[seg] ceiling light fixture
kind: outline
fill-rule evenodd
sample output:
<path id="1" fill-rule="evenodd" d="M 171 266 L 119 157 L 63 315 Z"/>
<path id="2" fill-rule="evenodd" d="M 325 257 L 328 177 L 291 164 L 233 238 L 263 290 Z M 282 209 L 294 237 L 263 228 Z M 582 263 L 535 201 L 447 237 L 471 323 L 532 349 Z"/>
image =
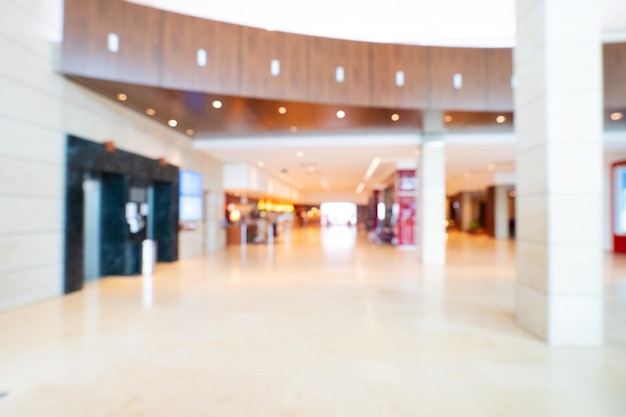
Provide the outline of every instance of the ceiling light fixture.
<path id="1" fill-rule="evenodd" d="M 307 167 L 308 172 L 314 172 L 316 171 L 316 167 L 312 165 L 311 165 Z"/>
<path id="2" fill-rule="evenodd" d="M 145 110 L 146 114 L 150 116 L 154 116 L 156 113 L 155 109 L 151 108 L 149 108 Z"/>
<path id="3" fill-rule="evenodd" d="M 364 190 L 365 186 L 365 185 L 362 181 L 357 187 L 355 191 L 358 195 L 359 194 Z"/>
<path id="4" fill-rule="evenodd" d="M 619 112 L 615 112 L 610 115 L 611 120 L 616 121 L 621 120 L 623 117 L 623 113 Z"/>
<path id="5" fill-rule="evenodd" d="M 193 129 L 189 129 L 186 131 L 187 135 L 192 136 L 193 136 L 195 132 L 194 131 Z"/>
<path id="6" fill-rule="evenodd" d="M 117 99 L 120 101 L 126 101 L 128 97 L 127 96 L 127 95 L 123 93 L 119 93 L 117 96 Z"/>
<path id="7" fill-rule="evenodd" d="M 278 111 L 280 115 L 286 114 L 287 110 L 286 107 L 279 107 Z"/>
<path id="8" fill-rule="evenodd" d="M 304 152 L 302 151 L 297 151 L 296 154 L 297 157 L 300 158 L 304 157 Z"/>
<path id="9" fill-rule="evenodd" d="M 346 116 L 346 113 L 342 110 L 338 110 L 336 116 L 337 114 L 337 118 L 342 119 Z"/>
<path id="10" fill-rule="evenodd" d="M 364 181 L 368 181 L 375 171 L 380 163 L 381 163 L 381 158 L 379 157 L 375 157 L 377 158 L 374 158 L 367 170 L 364 179 Z"/>
<path id="11" fill-rule="evenodd" d="M 265 165 L 266 164 L 262 161 L 259 161 L 257 164 L 258 167 L 263 168 Z"/>
<path id="12" fill-rule="evenodd" d="M 498 117 L 497 115 L 496 122 L 499 123 L 500 123 L 500 124 L 505 122 L 506 121 L 506 117 L 503 115 L 499 115 Z"/>
<path id="13" fill-rule="evenodd" d="M 400 118 L 399 114 L 395 113 L 391 115 L 391 120 L 395 122 L 399 120 Z"/>
<path id="14" fill-rule="evenodd" d="M 222 102 L 218 100 L 216 100 L 212 102 L 212 107 L 216 108 L 214 109 L 218 109 L 222 108 Z"/>
<path id="15" fill-rule="evenodd" d="M 404 71 L 397 71 L 396 74 L 396 78 L 395 82 L 397 87 L 403 87 L 405 83 L 405 75 Z"/>
<path id="16" fill-rule="evenodd" d="M 119 52 L 120 41 L 119 40 L 119 35 L 115 33 L 108 33 L 107 40 L 107 49 L 111 52 L 115 53 Z"/>
<path id="17" fill-rule="evenodd" d="M 444 122 L 446 123 L 450 123 L 453 119 L 451 115 L 445 115 L 444 118 Z"/>
<path id="18" fill-rule="evenodd" d="M 290 129 L 290 131 L 294 133 L 298 131 L 298 127 L 296 126 L 292 126 Z"/>
<path id="19" fill-rule="evenodd" d="M 168 121 L 168 125 L 171 127 L 176 127 L 178 123 L 176 120 L 172 119 Z"/>
<path id="20" fill-rule="evenodd" d="M 463 85 L 463 77 L 461 73 L 455 73 L 453 76 L 453 85 L 454 89 L 461 89 Z"/>

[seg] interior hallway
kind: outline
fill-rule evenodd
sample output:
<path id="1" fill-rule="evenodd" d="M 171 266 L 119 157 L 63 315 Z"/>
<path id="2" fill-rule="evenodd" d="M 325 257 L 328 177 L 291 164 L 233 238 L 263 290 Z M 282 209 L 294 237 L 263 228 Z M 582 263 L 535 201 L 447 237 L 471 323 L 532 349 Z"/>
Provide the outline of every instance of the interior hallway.
<path id="1" fill-rule="evenodd" d="M 275 246 L 249 245 L 243 254 L 239 247 L 172 264 L 158 265 L 152 281 L 138 277 L 101 279 L 75 294 L 0 313 L 0 391 L 8 394 L 0 400 L 0 416 L 88 417 L 93 416 L 325 416 L 426 416 L 430 417 L 581 416 L 624 416 L 626 405 L 626 256 L 606 257 L 606 343 L 604 348 L 552 348 L 524 331 L 515 323 L 515 243 L 462 234 L 450 234 L 446 268 L 419 266 L 418 253 L 367 243 L 365 235 L 346 228 L 317 229 L 312 227 L 294 231 L 290 244 L 281 239 Z"/>

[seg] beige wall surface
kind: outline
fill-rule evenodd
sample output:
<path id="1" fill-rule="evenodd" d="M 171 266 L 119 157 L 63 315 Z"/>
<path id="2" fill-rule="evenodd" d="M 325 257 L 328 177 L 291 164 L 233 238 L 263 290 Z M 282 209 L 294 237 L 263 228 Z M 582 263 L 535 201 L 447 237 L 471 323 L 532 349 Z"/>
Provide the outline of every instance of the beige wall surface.
<path id="1" fill-rule="evenodd" d="M 223 205 L 222 166 L 219 161 L 193 150 L 191 139 L 80 86 L 68 81 L 56 72 L 62 29 L 62 0 L 0 0 L 0 131 L 0 311 L 62 294 L 64 212 L 65 138 L 68 133 L 94 141 L 113 140 L 118 148 L 153 158 L 164 157 L 171 163 L 203 174 L 205 188 L 211 195 L 208 223 L 202 222 L 197 231 L 180 233 L 180 259 L 200 255 L 205 248 L 215 250 L 224 247 L 224 234 L 219 225 Z"/>

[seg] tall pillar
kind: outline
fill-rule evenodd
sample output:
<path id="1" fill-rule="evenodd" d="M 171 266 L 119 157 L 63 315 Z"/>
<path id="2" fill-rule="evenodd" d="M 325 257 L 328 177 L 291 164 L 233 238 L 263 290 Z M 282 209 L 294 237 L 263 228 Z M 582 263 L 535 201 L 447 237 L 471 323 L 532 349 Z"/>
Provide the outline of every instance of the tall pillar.
<path id="1" fill-rule="evenodd" d="M 494 236 L 497 239 L 509 239 L 509 191 L 507 186 L 501 185 L 495 186 L 495 214 L 494 227 L 495 231 Z"/>
<path id="2" fill-rule="evenodd" d="M 418 243 L 422 264 L 445 264 L 446 242 L 445 237 L 446 233 L 445 226 L 445 200 L 446 196 L 445 181 L 445 153 L 443 137 L 444 122 L 442 112 L 436 111 L 424 112 L 422 146 L 418 171 L 419 182 L 418 201 Z"/>
<path id="3" fill-rule="evenodd" d="M 464 231 L 469 231 L 471 223 L 474 219 L 473 194 L 470 192 L 462 192 L 460 196 L 460 204 L 461 216 L 460 229 Z"/>
<path id="4" fill-rule="evenodd" d="M 486 228 L 489 235 L 497 239 L 509 239 L 509 194 L 508 187 L 504 185 L 496 185 L 488 187 L 487 192 L 487 221 Z"/>
<path id="5" fill-rule="evenodd" d="M 580 346 L 601 344 L 603 339 L 602 252 L 601 240 L 602 170 L 602 66 L 598 0 L 577 0 L 575 6 L 568 0 L 517 0 L 517 44 L 514 55 L 516 80 L 515 108 L 517 143 L 517 201 L 518 249 L 517 286 L 518 290 L 517 317 L 520 324 L 552 345 L 569 345 Z"/>

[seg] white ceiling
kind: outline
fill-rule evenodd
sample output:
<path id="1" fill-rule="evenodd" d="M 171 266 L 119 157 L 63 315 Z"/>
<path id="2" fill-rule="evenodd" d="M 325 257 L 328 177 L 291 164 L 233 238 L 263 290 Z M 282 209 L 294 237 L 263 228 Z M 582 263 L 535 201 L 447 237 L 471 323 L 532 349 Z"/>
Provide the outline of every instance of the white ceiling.
<path id="1" fill-rule="evenodd" d="M 303 34 L 373 42 L 453 46 L 513 46 L 515 34 L 515 0 L 386 0 L 318 0 L 314 2 L 287 0 L 235 0 L 223 1 L 205 0 L 128 0 L 133 2 L 170 11 L 249 26 Z M 310 137 L 299 135 L 279 138 L 205 139 L 196 140 L 197 147 L 225 162 L 246 162 L 254 166 L 263 161 L 262 170 L 295 186 L 301 186 L 306 193 L 355 193 L 356 186 L 363 181 L 366 171 L 375 158 L 381 158 L 380 164 L 366 185 L 370 190 L 385 181 L 396 165 L 408 166 L 417 162 L 415 151 L 419 145 L 419 134 L 415 134 L 323 135 Z M 479 190 L 492 183 L 496 174 L 514 170 L 515 146 L 513 133 L 501 134 L 447 135 L 446 140 L 446 172 L 448 193 L 461 190 Z M 626 0 L 599 0 L 602 7 L 603 37 L 605 41 L 626 40 Z M 626 152 L 626 132 L 614 134 L 606 144 L 606 152 Z M 296 155 L 298 151 L 304 152 L 303 158 Z M 308 171 L 311 166 L 316 167 L 314 172 Z"/>
<path id="2" fill-rule="evenodd" d="M 398 168 L 417 167 L 420 135 L 415 132 L 402 134 L 374 133 L 370 134 L 295 136 L 258 140 L 228 138 L 222 139 L 195 139 L 196 147 L 225 162 L 245 162 L 252 166 L 258 166 L 259 162 L 263 163 L 261 170 L 294 186 L 302 189 L 307 194 L 354 194 L 359 183 L 364 182 L 366 186 L 365 194 L 385 183 Z M 480 190 L 493 183 L 495 173 L 514 171 L 515 146 L 513 133 L 498 134 L 449 134 L 445 138 L 447 188 L 450 194 L 460 190 Z M 377 157 L 380 161 L 370 178 L 365 179 L 368 168 Z M 297 152 L 302 152 L 303 156 L 299 157 Z"/>
<path id="3" fill-rule="evenodd" d="M 129 0 L 136 3 L 189 15 L 249 26 L 326 37 L 387 43 L 452 46 L 513 46 L 515 34 L 515 0 L 342 0 L 319 0 L 308 2 L 289 0 L 219 0 Z M 599 0 L 602 8 L 602 24 L 604 40 L 626 40 L 626 0 Z"/>

